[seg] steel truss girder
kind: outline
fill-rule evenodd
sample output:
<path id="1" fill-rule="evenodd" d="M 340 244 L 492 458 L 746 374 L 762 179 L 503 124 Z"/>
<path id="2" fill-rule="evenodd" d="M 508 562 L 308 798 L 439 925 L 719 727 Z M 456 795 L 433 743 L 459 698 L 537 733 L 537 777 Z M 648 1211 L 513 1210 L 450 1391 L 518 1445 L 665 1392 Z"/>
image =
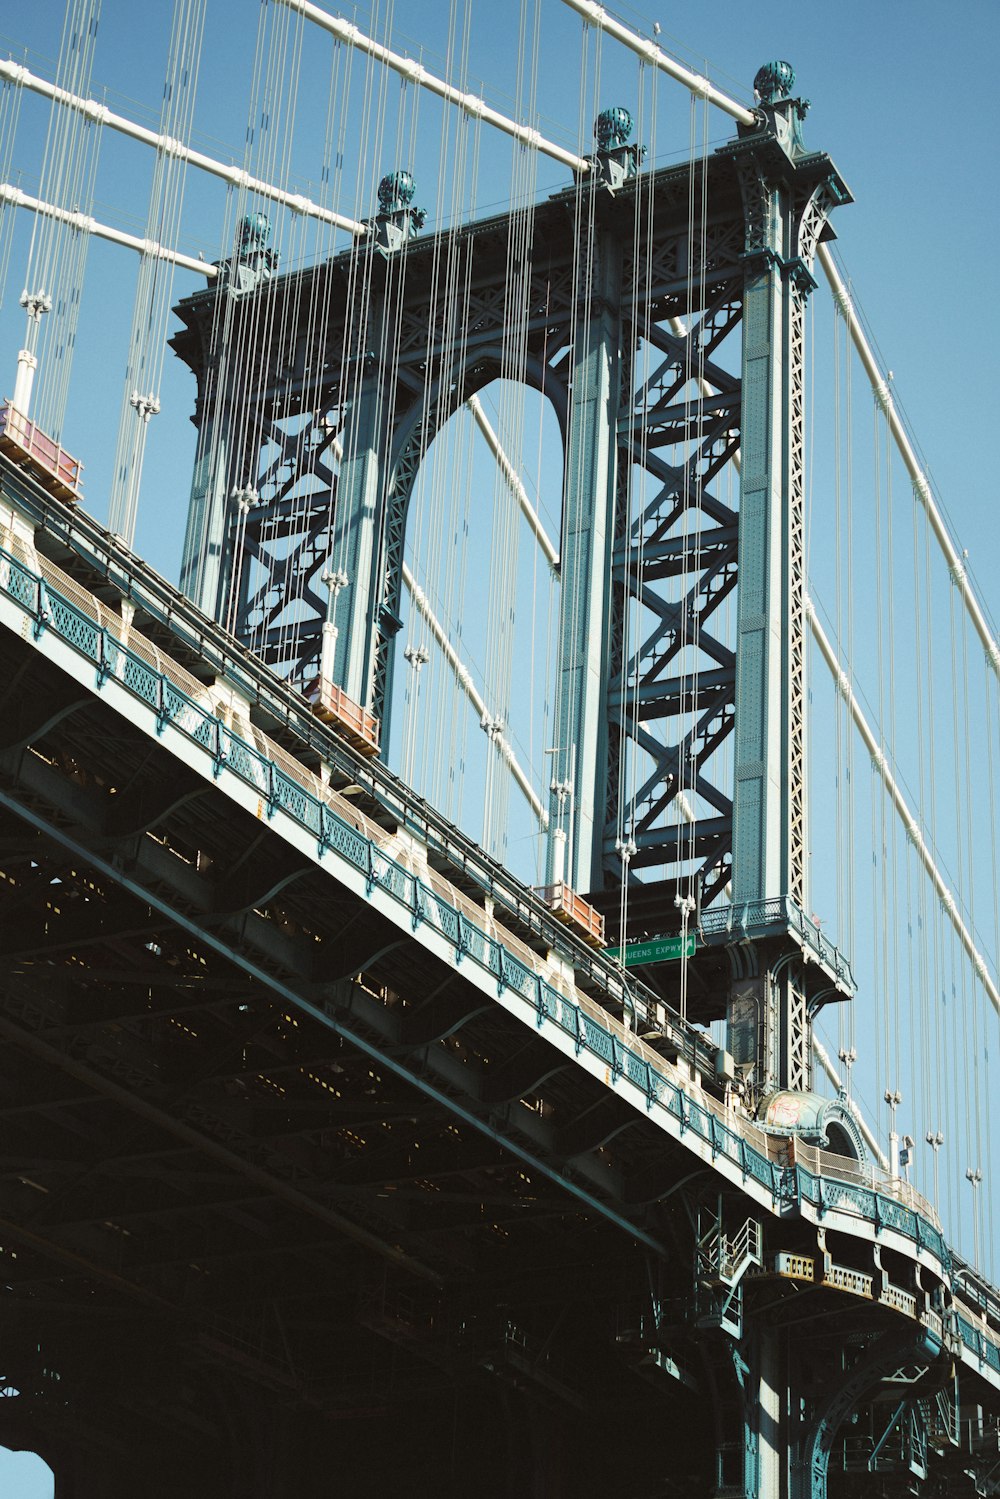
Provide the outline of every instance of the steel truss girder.
<path id="1" fill-rule="evenodd" d="M 301 680 L 318 660 L 319 632 L 327 601 L 319 578 L 330 551 L 330 526 L 336 499 L 338 422 L 331 414 L 312 413 L 298 431 L 288 432 L 262 414 L 259 420 L 260 446 L 240 484 L 248 498 L 244 508 L 234 507 L 231 523 L 236 575 L 229 580 L 236 594 L 235 630 L 240 639 L 288 678 Z"/>
<path id="2" fill-rule="evenodd" d="M 735 653 L 702 627 L 702 620 L 710 618 L 736 585 L 736 548 L 731 544 L 723 549 L 713 552 L 704 571 L 680 603 L 669 603 L 662 600 L 644 583 L 634 590 L 636 601 L 657 617 L 658 622 L 629 662 L 627 679 L 647 682 L 658 678 L 663 669 L 674 660 L 685 646 L 700 650 L 721 666 L 731 668 L 735 666 Z M 690 674 L 693 683 L 697 672 Z"/>
<path id="3" fill-rule="evenodd" d="M 805 1436 L 803 1447 L 803 1499 L 827 1499 L 827 1482 L 830 1454 L 838 1431 L 852 1410 L 884 1380 L 904 1365 L 917 1361 L 925 1372 L 938 1365 L 943 1380 L 951 1367 L 948 1354 L 929 1330 L 914 1329 L 903 1335 L 895 1332 L 883 1334 L 861 1351 L 851 1368 L 845 1372 L 838 1385 L 819 1407 Z M 922 1415 L 915 1418 L 923 1428 Z"/>
<path id="4" fill-rule="evenodd" d="M 635 802 L 638 809 L 634 824 L 635 831 L 647 832 L 659 819 L 679 792 L 694 791 L 724 815 L 731 813 L 731 799 L 712 784 L 702 772 L 701 766 L 731 733 L 734 721 L 732 706 L 726 689 L 717 692 L 714 698 L 680 743 L 671 747 L 662 747 L 653 737 L 638 729 L 633 730 L 635 739 L 647 752 L 653 763 L 652 769 L 635 794 Z M 697 831 L 697 822 L 685 823 L 689 831 Z"/>
<path id="5" fill-rule="evenodd" d="M 510 306 L 504 283 L 510 222 L 504 218 L 455 232 L 432 246 L 410 245 L 404 258 L 387 264 L 370 244 L 313 271 L 268 283 L 231 315 L 232 339 L 244 342 L 243 401 L 232 399 L 217 421 L 238 429 L 223 447 L 246 455 L 241 473 L 230 473 L 217 487 L 253 488 L 271 503 L 243 521 L 234 504 L 228 508 L 229 581 L 239 572 L 245 546 L 254 561 L 240 584 L 235 633 L 253 645 L 263 637 L 272 662 L 301 675 L 310 665 L 326 601 L 316 594 L 315 576 L 337 547 L 337 538 L 357 529 L 347 510 L 358 503 L 351 489 L 338 502 L 342 470 L 367 448 L 374 459 L 371 576 L 349 584 L 361 597 L 342 599 L 338 675 L 344 675 L 358 616 L 363 618 L 365 682 L 354 691 L 385 718 L 388 659 L 398 620 L 402 543 L 413 480 L 428 443 L 456 408 L 493 379 L 508 374 L 539 386 L 562 416 L 566 399 L 558 369 L 569 337 L 573 304 L 572 245 L 564 208 L 554 208 L 536 247 L 514 338 L 525 336 L 529 364 L 516 374 L 510 350 Z M 178 309 L 188 328 L 174 343 L 199 375 L 199 420 L 207 429 L 213 387 L 221 388 L 204 328 L 213 318 L 214 296 L 201 294 Z M 303 489 L 302 502 L 283 518 L 283 545 L 275 548 L 270 505 Z M 286 297 L 292 310 L 272 348 L 258 332 Z M 367 403 L 378 408 L 377 430 L 359 435 L 356 419 Z M 274 635 L 281 612 L 293 623 L 284 651 Z M 320 307 L 324 313 L 316 336 L 309 330 L 305 309 Z M 350 307 L 352 288 L 365 285 L 365 305 L 358 313 Z M 304 565 L 292 566 L 288 556 L 301 548 L 310 554 Z M 279 429 L 288 420 L 305 425 L 291 437 Z M 295 636 L 305 630 L 311 641 L 297 653 Z M 341 452 L 330 455 L 336 428 Z"/>
<path id="6" fill-rule="evenodd" d="M 632 393 L 625 391 L 619 424 L 619 518 L 613 564 L 618 640 L 641 639 L 629 654 L 619 645 L 608 688 L 608 716 L 614 729 L 602 858 L 608 883 L 619 877 L 617 840 L 628 837 L 636 846 L 629 868 L 664 866 L 696 871 L 703 899 L 711 899 L 728 880 L 731 800 L 714 778 L 711 757 L 731 733 L 735 682 L 735 653 L 706 627 L 736 586 L 737 514 L 710 490 L 735 455 L 740 443 L 740 381 L 714 357 L 740 324 L 741 276 L 719 286 L 684 334 L 661 322 L 643 328 L 643 339 L 665 355 Z M 645 764 L 637 786 L 619 803 L 616 784 L 622 765 Z M 714 816 L 687 800 L 683 827 L 678 825 L 675 800 L 684 791 L 705 799 Z M 663 591 L 679 581 L 680 598 Z M 681 456 L 664 457 L 669 448 Z"/>
<path id="7" fill-rule="evenodd" d="M 316 981 L 314 945 L 275 930 L 275 923 L 251 909 L 220 916 L 215 885 L 147 837 L 114 845 L 107 840 L 100 804 L 34 757 L 5 771 L 11 790 L 0 789 L 0 804 L 42 833 L 46 840 L 88 864 L 113 886 L 138 899 L 149 911 L 186 931 L 279 1001 L 291 1004 L 441 1108 L 549 1180 L 591 1211 L 624 1229 L 633 1238 L 662 1254 L 662 1244 L 623 1207 L 623 1182 L 596 1159 L 578 1159 L 568 1175 L 558 1155 L 553 1130 L 526 1110 L 517 1110 L 516 1131 L 505 1127 L 506 1108 L 486 1097 L 486 1073 L 480 1076 L 433 1044 L 405 1047 L 397 1020 L 379 1004 L 365 1004 L 363 995 L 352 987 L 346 1006 L 342 989 Z M 338 1227 L 382 1253 L 385 1247 L 338 1215 Z M 196 1144 L 197 1130 L 179 1124 Z M 529 1084 L 544 1073 L 530 1069 Z"/>
<path id="8" fill-rule="evenodd" d="M 700 714 L 719 690 L 731 691 L 736 676 L 733 664 L 710 671 L 701 672 L 695 681 L 684 675 L 644 683 L 632 694 L 631 705 L 640 722 L 666 716 L 673 716 L 685 710 Z M 623 705 L 623 695 L 620 690 L 609 692 L 609 705 L 620 709 Z"/>
<path id="9" fill-rule="evenodd" d="M 385 260 L 368 244 L 300 276 L 274 278 L 227 312 L 231 329 L 243 330 L 243 427 L 225 435 L 223 457 L 257 452 L 257 476 L 280 511 L 230 518 L 230 550 L 243 546 L 236 633 L 257 639 L 268 660 L 303 675 L 313 664 L 324 603 L 315 580 L 337 537 L 349 536 L 349 583 L 339 606 L 336 677 L 385 720 L 399 612 L 407 508 L 419 465 L 434 435 L 461 402 L 497 376 L 534 384 L 556 406 L 566 446 L 565 510 L 557 742 L 568 764 L 553 766 L 557 781 L 575 780 L 569 878 L 579 889 L 618 883 L 615 843 L 637 831 L 644 861 L 672 866 L 710 901 L 729 881 L 734 835 L 720 830 L 734 707 L 747 677 L 728 646 L 705 627 L 735 590 L 747 521 L 711 491 L 749 433 L 751 456 L 764 421 L 727 346 L 757 294 L 759 254 L 779 257 L 767 272 L 791 286 L 787 327 L 773 333 L 789 371 L 781 431 L 788 434 L 792 627 L 787 660 L 788 819 L 795 863 L 804 844 L 801 474 L 804 274 L 839 182 L 826 157 L 796 157 L 781 107 L 709 161 L 642 178 L 615 198 L 566 194 L 536 208 L 514 328 L 508 280 L 513 215 L 452 232 Z M 701 802 L 683 809 L 695 824 L 689 846 L 711 851 L 678 865 L 673 803 L 694 778 L 678 774 L 666 786 L 652 787 L 648 759 L 656 722 L 667 745 L 698 749 L 698 782 L 711 790 L 704 838 L 698 830 Z M 189 330 L 174 342 L 199 375 L 202 419 L 208 414 L 213 293 L 202 293 L 178 309 Z M 778 220 L 766 207 L 783 195 L 793 204 L 793 242 L 772 246 Z M 696 682 L 702 666 L 735 703 L 722 705 Z M 602 387 L 596 404 L 585 389 L 599 342 Z M 232 372 L 217 382 L 236 422 Z M 646 800 L 624 793 L 636 767 Z M 714 732 L 690 726 L 714 708 Z M 261 332 L 270 319 L 282 329 L 271 345 Z M 323 309 L 315 325 L 294 308 Z M 513 339 L 523 342 L 525 361 L 512 360 Z M 788 892 L 802 904 L 801 882 L 791 881 Z M 590 624 L 578 629 L 581 598 Z"/>
<path id="10" fill-rule="evenodd" d="M 300 312 L 286 319 L 271 349 L 262 335 L 244 340 L 243 378 L 250 402 L 230 399 L 227 422 L 244 424 L 223 446 L 229 452 L 260 453 L 256 475 L 251 463 L 218 485 L 263 487 L 280 471 L 281 485 L 243 523 L 246 541 L 235 632 L 255 643 L 270 662 L 303 675 L 315 659 L 323 600 L 317 602 L 316 575 L 343 497 L 341 475 L 321 471 L 331 456 L 324 427 L 335 421 L 343 441 L 367 379 L 379 382 L 385 422 L 371 578 L 360 587 L 369 597 L 341 601 L 338 674 L 346 673 L 347 637 L 363 614 L 368 645 L 363 649 L 371 679 L 357 691 L 385 718 L 393 636 L 398 626 L 401 563 L 408 501 L 418 464 L 437 429 L 462 400 L 499 375 L 528 381 L 552 400 L 566 435 L 567 386 L 578 308 L 575 193 L 538 206 L 515 336 L 525 340 L 529 363 L 515 370 L 506 352 L 511 303 L 505 285 L 511 220 L 503 218 L 443 236 L 432 244 L 411 243 L 399 273 L 361 248 L 303 276 L 274 279 L 227 313 L 231 330 L 265 328 L 270 309 L 322 307 L 322 327 L 311 333 Z M 726 427 L 739 386 L 714 357 L 739 314 L 738 280 L 741 209 L 732 173 L 712 160 L 695 171 L 696 197 L 706 188 L 707 205 L 697 213 L 696 248 L 702 274 L 695 294 L 686 275 L 691 171 L 686 167 L 661 172 L 612 200 L 585 198 L 584 218 L 610 222 L 625 251 L 617 296 L 625 328 L 653 313 L 660 377 L 650 398 L 660 404 L 649 435 L 664 452 L 686 417 L 671 401 L 681 343 L 660 323 L 702 311 L 702 360 L 718 384 L 718 411 L 705 413 L 704 422 Z M 209 421 L 213 378 L 211 324 L 214 296 L 208 292 L 180 305 L 186 329 L 174 344 L 199 375 L 199 419 Z M 385 379 L 390 353 L 375 336 L 377 316 L 350 322 L 350 286 L 372 286 L 372 303 L 391 304 L 392 381 Z M 324 413 L 314 432 L 273 435 L 283 420 Z M 315 486 L 298 511 L 289 502 L 299 476 Z M 605 808 L 599 795 L 593 840 L 598 870 Z M 581 767 L 581 778 L 591 785 L 608 783 L 607 769 Z M 240 520 L 234 511 L 229 518 L 230 540 L 238 542 Z M 632 240 L 653 246 L 652 254 L 631 255 Z M 289 565 L 288 553 L 303 550 L 300 566 Z"/>

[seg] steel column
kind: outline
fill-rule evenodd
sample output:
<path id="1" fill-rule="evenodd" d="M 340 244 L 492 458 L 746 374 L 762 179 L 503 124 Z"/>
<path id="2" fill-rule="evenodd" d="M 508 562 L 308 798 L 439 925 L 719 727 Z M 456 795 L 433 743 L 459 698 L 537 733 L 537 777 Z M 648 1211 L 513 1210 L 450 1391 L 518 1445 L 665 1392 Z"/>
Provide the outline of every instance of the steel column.
<path id="1" fill-rule="evenodd" d="M 344 449 L 337 486 L 337 510 L 333 539 L 333 556 L 342 562 L 348 580 L 338 610 L 338 632 L 334 677 L 354 701 L 369 707 L 374 683 L 375 655 L 379 634 L 379 567 L 384 517 L 384 467 L 388 459 L 389 405 L 385 388 L 391 357 L 391 337 L 384 298 L 373 291 L 369 316 L 373 353 L 366 351 L 361 357 L 365 366 L 356 395 L 346 411 Z"/>
<path id="2" fill-rule="evenodd" d="M 229 532 L 229 478 L 230 422 L 217 412 L 207 417 L 200 431 L 191 485 L 187 523 L 180 573 L 180 588 L 197 606 L 212 618 L 218 618 L 219 605 Z"/>
<path id="3" fill-rule="evenodd" d="M 277 265 L 277 255 L 267 247 L 271 227 L 265 215 L 245 215 L 232 257 L 219 263 L 215 285 L 210 294 L 201 293 L 211 311 L 202 325 L 197 373 L 199 387 L 196 420 L 199 431 L 180 574 L 180 588 L 208 615 L 219 619 L 232 564 L 230 540 L 230 486 L 249 484 L 253 475 L 243 471 L 247 461 L 247 422 L 252 403 L 247 399 L 248 336 L 257 329 L 258 305 L 247 297 L 268 282 Z"/>
<path id="4" fill-rule="evenodd" d="M 581 304 L 576 315 L 566 456 L 561 551 L 561 579 L 554 782 L 572 785 L 571 834 L 567 850 L 566 879 L 576 889 L 587 890 L 602 884 L 602 846 L 605 816 L 602 770 L 607 760 L 610 602 L 616 490 L 617 422 L 620 400 L 622 333 L 620 311 L 622 248 L 614 234 L 590 221 L 583 228 L 589 242 L 580 277 Z M 558 792 L 551 793 L 550 829 L 561 827 Z M 549 839 L 549 878 L 553 878 L 555 843 Z"/>
<path id="5" fill-rule="evenodd" d="M 801 361 L 801 350 L 790 331 L 793 288 L 788 272 L 791 217 L 789 186 L 769 181 L 756 154 L 743 164 L 743 182 L 748 216 L 744 305 L 742 458 L 740 500 L 737 630 L 733 898 L 737 904 L 791 893 L 802 904 L 804 888 L 804 851 L 800 828 L 793 829 L 792 807 L 799 799 L 804 768 L 800 744 L 792 735 L 793 704 L 790 683 L 793 659 L 804 649 L 800 612 L 794 610 L 791 572 L 792 530 L 802 498 L 801 456 L 791 440 L 795 420 L 789 400 L 802 395 L 790 365 Z"/>
<path id="6" fill-rule="evenodd" d="M 800 135 L 806 105 L 786 96 L 795 79 L 789 64 L 773 62 L 759 72 L 754 83 L 763 101 L 756 125 L 741 128 L 741 141 L 725 149 L 739 172 L 746 216 L 744 306 L 742 453 L 739 535 L 732 895 L 736 905 L 787 896 L 806 911 L 804 512 L 804 304 L 814 283 L 809 269 L 830 208 L 849 196 L 828 158 L 807 154 Z M 769 954 L 762 966 L 762 1026 L 756 1053 L 755 1087 L 763 1094 L 779 1087 L 807 1091 L 811 1081 L 810 1025 L 800 958 L 790 949 Z M 731 999 L 729 1037 L 734 1055 L 745 1055 L 748 1048 Z"/>

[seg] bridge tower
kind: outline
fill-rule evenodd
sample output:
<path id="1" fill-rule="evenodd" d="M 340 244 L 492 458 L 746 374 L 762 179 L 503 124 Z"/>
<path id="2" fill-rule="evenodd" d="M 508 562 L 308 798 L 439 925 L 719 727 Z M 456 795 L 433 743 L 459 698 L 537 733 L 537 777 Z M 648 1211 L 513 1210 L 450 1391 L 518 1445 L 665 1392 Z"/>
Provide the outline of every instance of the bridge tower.
<path id="1" fill-rule="evenodd" d="M 696 162 L 645 174 L 626 108 L 603 110 L 577 181 L 535 208 L 427 237 L 409 172 L 383 177 L 377 213 L 350 252 L 283 275 L 264 214 L 249 214 L 211 289 L 182 303 L 175 347 L 196 374 L 198 442 L 181 584 L 212 621 L 4 451 L 0 656 L 9 716 L 0 755 L 5 931 L 0 1003 L 6 1126 L 27 1145 L 3 1182 L 4 1361 L 2 1435 L 46 1451 L 72 1495 L 149 1493 L 154 1497 L 405 1490 L 420 1454 L 435 1492 L 647 1499 L 824 1499 L 837 1432 L 859 1420 L 833 1495 L 910 1493 L 937 1458 L 960 1486 L 996 1454 L 974 1468 L 960 1442 L 959 1363 L 974 1398 L 1000 1386 L 1000 1298 L 952 1258 L 935 1213 L 897 1177 L 864 1172 L 861 1129 L 844 1103 L 812 1092 L 810 1024 L 819 1005 L 851 992 L 849 969 L 808 919 L 803 519 L 805 316 L 815 252 L 847 190 L 828 156 L 806 148 L 790 66 L 765 66 L 736 139 Z M 365 761 L 293 691 L 314 679 L 387 724 L 409 504 L 428 446 L 456 410 L 496 379 L 532 386 L 556 413 L 563 455 L 550 870 L 604 913 L 618 942 L 680 937 L 681 963 L 659 960 L 633 985 L 617 961 L 553 919 L 552 909 L 375 761 Z M 515 238 L 525 297 L 516 328 L 505 292 Z M 460 266 L 468 300 L 440 294 Z"/>
<path id="2" fill-rule="evenodd" d="M 776 61 L 758 72 L 756 119 L 709 159 L 643 176 L 627 110 L 604 111 L 587 177 L 535 209 L 520 378 L 552 402 L 562 434 L 564 454 L 552 829 L 569 785 L 574 813 L 564 878 L 612 917 L 625 863 L 631 920 L 619 939 L 699 924 L 727 890 L 731 936 L 696 1019 L 725 1019 L 735 1086 L 764 1109 L 776 1098 L 806 1119 L 811 1081 L 810 1013 L 835 987 L 821 964 L 809 963 L 805 801 L 804 462 L 805 311 L 817 243 L 829 236 L 828 214 L 850 196 L 830 157 L 806 148 L 791 67 Z M 175 348 L 197 373 L 200 438 L 184 563 L 183 585 L 210 614 L 229 604 L 237 633 L 278 669 L 303 682 L 318 670 L 329 613 L 322 585 L 335 549 L 348 561 L 336 581 L 337 623 L 331 673 L 351 699 L 386 719 L 408 507 L 420 460 L 448 415 L 509 367 L 503 286 L 511 221 L 504 216 L 421 241 L 410 176 L 385 177 L 368 238 L 314 270 L 277 277 L 261 221 L 250 221 L 216 288 L 182 302 Z M 731 1225 L 723 1202 L 691 1202 L 695 1234 L 693 1313 L 707 1340 L 702 1356 L 717 1394 L 717 1493 L 780 1499 L 804 1472 L 801 1380 L 786 1336 L 743 1322 L 740 1279 L 759 1256 L 759 1224 Z M 437 298 L 439 267 L 462 259 L 473 291 L 465 319 L 451 319 Z M 726 498 L 720 480 L 739 466 L 739 509 Z M 723 607 L 735 593 L 735 635 L 725 636 Z M 290 309 L 323 307 L 318 324 Z M 270 343 L 258 331 L 271 325 L 288 331 Z"/>
<path id="3" fill-rule="evenodd" d="M 805 148 L 791 67 L 777 62 L 759 72 L 757 119 L 709 160 L 642 176 L 627 110 L 605 110 L 587 178 L 536 208 L 527 258 L 532 281 L 518 377 L 552 402 L 563 437 L 564 468 L 553 786 L 550 826 L 556 830 L 567 785 L 574 811 L 564 878 L 613 917 L 625 858 L 630 889 L 628 936 L 670 930 L 730 892 L 736 919 L 729 980 L 699 1019 L 728 1018 L 730 1053 L 755 1096 L 810 1087 L 809 1010 L 829 978 L 802 960 L 806 919 L 803 550 L 804 313 L 814 253 L 833 207 L 850 197 L 829 156 Z M 421 242 L 412 177 L 399 172 L 384 179 L 368 237 L 316 269 L 278 277 L 263 216 L 247 221 L 216 286 L 181 303 L 176 349 L 197 374 L 199 440 L 182 574 L 183 587 L 280 671 L 303 683 L 319 669 L 324 624 L 330 633 L 329 557 L 347 558 L 336 584 L 335 683 L 385 723 L 400 602 L 407 510 L 419 464 L 432 439 L 459 405 L 510 368 L 502 289 L 511 223 L 506 215 Z M 463 321 L 450 317 L 437 300 L 440 261 L 471 267 L 472 302 Z M 740 465 L 739 510 L 722 496 L 720 477 Z M 736 643 L 723 638 L 722 608 L 736 592 Z"/>

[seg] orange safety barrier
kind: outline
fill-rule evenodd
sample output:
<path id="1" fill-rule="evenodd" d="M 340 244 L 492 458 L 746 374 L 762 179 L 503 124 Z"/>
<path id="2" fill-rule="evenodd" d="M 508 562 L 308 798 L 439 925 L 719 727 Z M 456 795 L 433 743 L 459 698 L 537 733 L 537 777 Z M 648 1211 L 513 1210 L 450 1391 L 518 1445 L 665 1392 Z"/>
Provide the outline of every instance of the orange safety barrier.
<path id="1" fill-rule="evenodd" d="M 63 499 L 73 502 L 81 500 L 81 480 L 82 464 L 63 449 L 60 444 L 41 430 L 8 400 L 0 408 L 0 448 L 17 462 L 30 469 L 45 487 Z"/>
<path id="2" fill-rule="evenodd" d="M 540 888 L 537 892 L 558 919 L 575 928 L 592 945 L 603 948 L 605 939 L 605 925 L 604 916 L 565 883 Z"/>
<path id="3" fill-rule="evenodd" d="M 305 695 L 317 717 L 335 727 L 349 743 L 363 755 L 372 757 L 378 754 L 380 729 L 379 720 L 370 712 L 355 702 L 337 685 L 318 676 L 305 688 Z"/>

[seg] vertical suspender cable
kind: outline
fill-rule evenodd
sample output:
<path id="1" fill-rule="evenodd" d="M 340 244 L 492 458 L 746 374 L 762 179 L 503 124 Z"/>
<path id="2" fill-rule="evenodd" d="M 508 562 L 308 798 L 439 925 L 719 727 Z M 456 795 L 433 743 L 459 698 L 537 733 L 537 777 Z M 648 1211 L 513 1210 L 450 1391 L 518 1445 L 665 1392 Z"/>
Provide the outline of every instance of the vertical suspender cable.
<path id="1" fill-rule="evenodd" d="M 172 296 L 174 266 L 154 255 L 143 254 L 140 259 L 109 507 L 109 529 L 133 545 L 144 454 L 150 419 L 160 410 L 159 391 Z M 205 0 L 175 0 L 175 5 L 160 122 L 162 136 L 175 140 L 190 136 L 204 22 Z M 178 241 L 184 186 L 184 164 L 175 154 L 160 146 L 156 153 L 146 226 L 148 240 L 172 245 Z"/>
<path id="2" fill-rule="evenodd" d="M 51 310 L 40 327 L 38 317 L 30 318 L 26 346 L 33 354 L 36 348 L 42 373 L 33 415 L 41 427 L 55 437 L 61 436 L 83 279 L 90 236 L 78 227 L 53 216 L 37 215 L 33 224 L 24 293 L 28 306 L 49 303 Z M 101 133 L 78 106 L 52 103 L 44 155 L 39 197 L 61 208 L 80 209 L 89 213 Z M 78 98 L 89 90 L 100 10 L 100 0 L 69 0 L 62 36 L 57 76 L 61 86 Z"/>
<path id="3" fill-rule="evenodd" d="M 0 87 L 0 181 L 10 183 L 12 175 L 11 169 L 14 146 L 19 119 L 23 90 L 5 76 Z M 7 199 L 0 195 L 0 307 L 3 301 L 13 240 L 13 226 L 15 216 Z"/>

